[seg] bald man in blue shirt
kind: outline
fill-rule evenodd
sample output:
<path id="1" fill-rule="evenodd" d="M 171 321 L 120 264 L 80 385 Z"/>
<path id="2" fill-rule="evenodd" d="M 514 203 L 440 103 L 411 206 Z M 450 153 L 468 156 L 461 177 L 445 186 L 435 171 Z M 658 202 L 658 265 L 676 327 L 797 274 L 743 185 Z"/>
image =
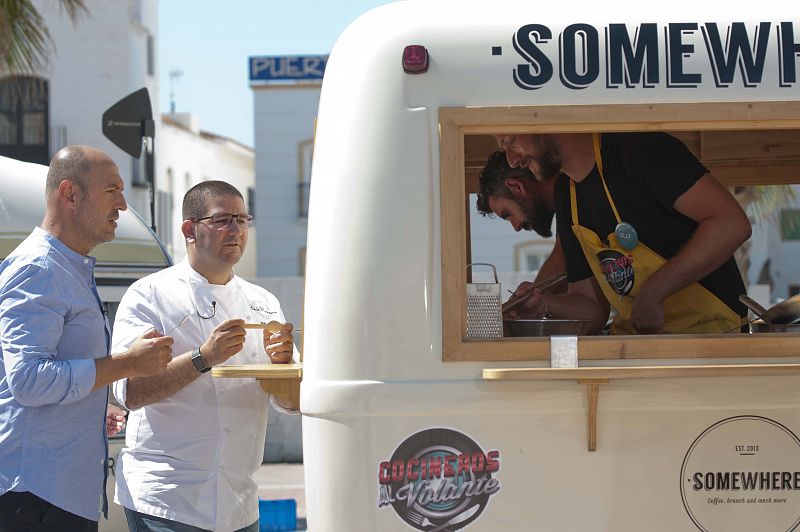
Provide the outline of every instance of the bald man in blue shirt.
<path id="1" fill-rule="evenodd" d="M 164 370 L 171 357 L 172 340 L 151 329 L 138 338 L 127 352 L 109 355 L 110 334 L 93 275 L 95 259 L 88 255 L 96 245 L 114 239 L 119 211 L 128 208 L 122 193 L 123 185 L 116 165 L 104 152 L 85 146 L 69 146 L 59 151 L 52 160 L 46 181 L 46 213 L 43 221 L 0 265 L 0 417 L 0 532 L 23 531 L 97 531 L 101 509 L 106 509 L 104 484 L 108 450 L 105 422 L 109 384 L 124 377 L 155 375 Z"/>

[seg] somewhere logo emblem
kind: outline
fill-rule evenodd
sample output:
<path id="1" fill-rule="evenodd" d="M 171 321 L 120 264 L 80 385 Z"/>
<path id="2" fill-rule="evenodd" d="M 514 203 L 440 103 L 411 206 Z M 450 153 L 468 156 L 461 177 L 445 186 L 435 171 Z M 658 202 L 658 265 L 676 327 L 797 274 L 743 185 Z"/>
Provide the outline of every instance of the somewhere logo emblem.
<path id="1" fill-rule="evenodd" d="M 681 468 L 680 487 L 684 506 L 693 523 L 702 531 L 748 532 L 757 530 L 762 532 L 795 530 L 800 523 L 800 439 L 784 425 L 766 417 L 745 415 L 724 419 L 709 427 L 698 436 L 687 451 Z"/>
<path id="2" fill-rule="evenodd" d="M 496 450 L 485 451 L 470 437 L 453 429 L 436 427 L 423 430 L 409 437 L 398 446 L 389 460 L 380 463 L 378 467 L 378 479 L 379 485 L 378 508 L 392 506 L 399 517 L 416 529 L 430 532 L 444 530 L 457 531 L 476 521 L 485 509 L 491 497 L 500 491 L 500 480 L 495 477 L 500 468 L 500 452 Z"/>

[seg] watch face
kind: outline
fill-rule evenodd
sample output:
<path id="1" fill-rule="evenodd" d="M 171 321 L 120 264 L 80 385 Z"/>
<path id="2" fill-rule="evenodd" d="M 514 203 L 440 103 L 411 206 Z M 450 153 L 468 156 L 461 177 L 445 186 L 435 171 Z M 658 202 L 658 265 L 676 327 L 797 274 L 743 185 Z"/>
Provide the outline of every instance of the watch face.
<path id="1" fill-rule="evenodd" d="M 195 348 L 192 353 L 192 362 L 194 366 L 197 370 L 202 372 L 205 370 L 210 369 L 201 354 L 199 348 Z"/>

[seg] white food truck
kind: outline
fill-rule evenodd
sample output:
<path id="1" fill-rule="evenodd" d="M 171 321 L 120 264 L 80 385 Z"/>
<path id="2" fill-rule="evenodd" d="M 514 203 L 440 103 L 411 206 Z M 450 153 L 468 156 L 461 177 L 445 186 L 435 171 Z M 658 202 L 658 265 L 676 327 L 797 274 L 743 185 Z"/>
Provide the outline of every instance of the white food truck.
<path id="1" fill-rule="evenodd" d="M 468 334 L 471 253 L 469 204 L 487 155 L 498 148 L 492 134 L 587 132 L 665 131 L 679 138 L 721 182 L 732 187 L 784 185 L 800 181 L 800 9 L 778 1 L 707 3 L 678 0 L 670 2 L 401 2 L 377 8 L 355 21 L 338 40 L 327 63 L 317 120 L 308 229 L 302 381 L 300 386 L 308 528 L 314 531 L 679 531 L 788 531 L 800 524 L 800 336 L 795 333 L 533 337 L 478 337 Z M 558 345 L 578 360 L 560 367 L 551 362 Z"/>

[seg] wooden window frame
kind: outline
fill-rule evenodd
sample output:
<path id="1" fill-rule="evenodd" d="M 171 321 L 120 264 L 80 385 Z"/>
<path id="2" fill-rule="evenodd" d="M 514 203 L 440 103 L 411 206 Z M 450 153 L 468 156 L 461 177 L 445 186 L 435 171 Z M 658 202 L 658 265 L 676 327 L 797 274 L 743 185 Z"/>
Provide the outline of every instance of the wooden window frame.
<path id="1" fill-rule="evenodd" d="M 549 338 L 504 338 L 488 341 L 466 340 L 466 295 L 469 222 L 466 210 L 465 135 L 505 133 L 555 133 L 641 131 L 715 131 L 800 129 L 800 117 L 800 108 L 800 101 L 776 101 L 772 102 L 734 102 L 490 107 L 462 108 L 441 108 L 439 112 L 440 144 L 440 175 L 442 298 L 442 355 L 445 362 L 470 361 L 537 361 L 550 360 Z M 577 340 L 580 360 L 659 359 L 765 357 L 787 357 L 800 355 L 800 334 L 731 334 L 715 335 L 582 336 Z M 753 169 L 733 168 L 724 182 L 728 185 L 771 184 L 788 184 L 800 179 L 800 163 L 779 161 L 776 165 L 758 167 L 759 182 L 753 182 Z"/>

